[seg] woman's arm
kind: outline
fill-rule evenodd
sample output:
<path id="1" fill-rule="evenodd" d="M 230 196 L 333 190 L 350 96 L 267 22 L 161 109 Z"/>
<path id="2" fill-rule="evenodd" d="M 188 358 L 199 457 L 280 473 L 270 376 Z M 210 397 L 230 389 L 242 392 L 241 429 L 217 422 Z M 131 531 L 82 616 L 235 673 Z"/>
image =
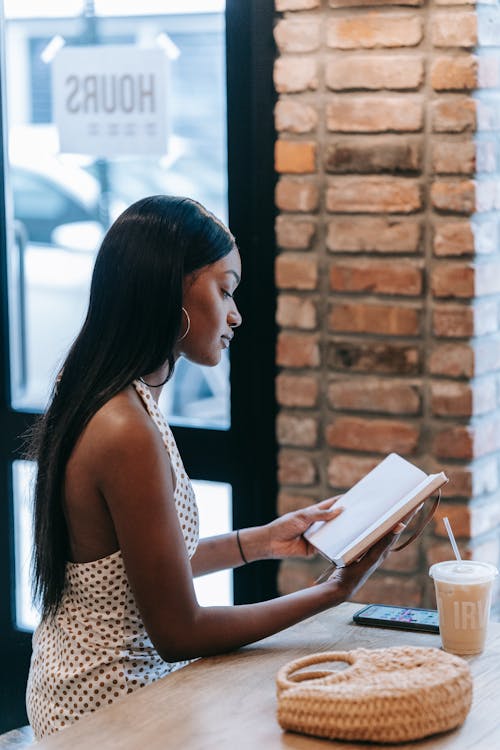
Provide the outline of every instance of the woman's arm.
<path id="1" fill-rule="evenodd" d="M 110 510 L 130 583 L 148 634 L 161 656 L 168 662 L 228 651 L 277 632 L 342 601 L 353 593 L 387 553 L 393 537 L 388 537 L 373 548 L 360 562 L 339 571 L 327 582 L 280 598 L 256 604 L 228 607 L 199 607 L 195 594 L 191 568 L 176 512 L 171 470 L 160 435 L 147 427 L 115 425 L 108 430 L 101 430 L 94 454 L 93 468 L 98 486 Z"/>
<path id="2" fill-rule="evenodd" d="M 302 536 L 305 530 L 314 522 L 331 520 L 342 512 L 342 508 L 334 505 L 336 498 L 330 498 L 295 512 L 288 513 L 266 525 L 242 529 L 239 533 L 241 552 L 234 532 L 200 540 L 199 546 L 191 561 L 192 570 L 195 577 L 219 570 L 238 567 L 247 562 L 252 562 L 257 560 L 282 558 L 294 556 L 308 556 L 314 552 L 311 547 Z"/>

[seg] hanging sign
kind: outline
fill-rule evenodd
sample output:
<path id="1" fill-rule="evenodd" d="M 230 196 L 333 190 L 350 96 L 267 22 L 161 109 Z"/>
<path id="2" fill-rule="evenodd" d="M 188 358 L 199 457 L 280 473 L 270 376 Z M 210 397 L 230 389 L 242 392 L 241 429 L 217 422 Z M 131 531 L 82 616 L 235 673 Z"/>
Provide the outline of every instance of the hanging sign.
<path id="1" fill-rule="evenodd" d="M 143 49 L 130 46 L 104 45 L 94 46 L 63 47 L 52 60 L 53 117 L 59 132 L 60 151 L 90 155 L 103 158 L 119 155 L 165 155 L 168 149 L 167 99 L 169 59 L 162 49 Z"/>

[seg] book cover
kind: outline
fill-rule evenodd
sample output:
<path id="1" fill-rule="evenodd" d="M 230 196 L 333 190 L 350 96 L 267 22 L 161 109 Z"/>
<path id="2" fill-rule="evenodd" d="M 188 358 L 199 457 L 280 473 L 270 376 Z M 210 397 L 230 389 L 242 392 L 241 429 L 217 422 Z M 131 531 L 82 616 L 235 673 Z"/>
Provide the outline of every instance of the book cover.
<path id="1" fill-rule="evenodd" d="M 314 523 L 307 531 L 304 536 L 323 556 L 340 567 L 348 564 L 356 559 L 379 539 L 391 530 L 401 519 L 420 505 L 449 480 L 443 472 L 429 475 L 413 464 L 397 454 L 391 453 L 372 470 L 343 495 L 339 503 L 344 509 L 340 515 L 331 521 Z"/>

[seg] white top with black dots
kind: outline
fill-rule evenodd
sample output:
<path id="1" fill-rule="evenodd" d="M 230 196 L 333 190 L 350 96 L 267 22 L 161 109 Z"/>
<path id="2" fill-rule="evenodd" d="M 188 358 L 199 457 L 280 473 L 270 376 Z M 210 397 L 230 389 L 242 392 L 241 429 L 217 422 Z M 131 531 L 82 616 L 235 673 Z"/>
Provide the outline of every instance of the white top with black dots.
<path id="1" fill-rule="evenodd" d="M 67 563 L 65 587 L 61 603 L 54 618 L 42 620 L 33 637 L 33 651 L 27 689 L 27 706 L 29 721 L 38 740 L 75 722 L 87 713 L 109 704 L 127 694 L 152 682 L 185 665 L 187 662 L 167 663 L 162 660 L 149 639 L 128 582 L 120 550 L 104 558 L 86 563 Z M 183 466 L 172 432 L 147 388 L 137 380 L 134 385 L 160 432 L 171 461 L 176 481 L 174 498 L 189 557 L 196 551 L 198 540 L 198 513 L 193 489 Z"/>

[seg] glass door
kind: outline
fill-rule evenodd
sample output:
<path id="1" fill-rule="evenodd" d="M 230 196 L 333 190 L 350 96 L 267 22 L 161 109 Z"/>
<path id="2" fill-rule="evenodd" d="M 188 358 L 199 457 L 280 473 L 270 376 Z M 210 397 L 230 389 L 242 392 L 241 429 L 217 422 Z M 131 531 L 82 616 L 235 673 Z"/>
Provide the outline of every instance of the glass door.
<path id="1" fill-rule="evenodd" d="M 84 318 L 94 259 L 104 232 L 124 208 L 139 198 L 156 194 L 184 194 L 197 199 L 227 223 L 226 104 L 224 3 L 219 0 L 169 2 L 149 0 L 124 4 L 111 0 L 46 0 L 5 0 L 3 37 L 4 171 L 6 225 L 4 283 L 7 293 L 4 377 L 5 409 L 17 427 L 29 423 L 43 410 L 62 360 Z M 10 604 L 5 610 L 2 630 L 14 638 L 25 677 L 30 637 L 39 617 L 31 602 L 29 567 L 31 551 L 31 493 L 33 466 L 19 457 L 4 463 L 4 485 L 11 499 L 6 526 L 10 527 L 10 559 L 2 567 L 15 575 Z M 201 443 L 214 429 L 225 434 L 230 428 L 229 358 L 212 370 L 181 361 L 161 403 L 171 424 L 202 432 L 196 440 Z M 232 490 L 221 469 L 208 475 L 192 467 L 195 476 L 203 480 L 195 482 L 203 534 L 221 533 L 232 528 Z M 197 580 L 200 602 L 225 604 L 233 601 L 232 576 L 222 573 Z M 2 676 L 2 704 L 8 703 L 7 680 Z"/>
<path id="2" fill-rule="evenodd" d="M 105 230 L 124 207 L 147 194 L 170 193 L 193 196 L 230 225 L 241 247 L 245 277 L 238 300 L 246 323 L 228 357 L 215 369 L 199 368 L 181 360 L 161 404 L 171 424 L 200 506 L 202 535 L 266 521 L 274 514 L 275 488 L 274 403 L 272 152 L 272 8 L 262 0 L 197 0 L 128 0 L 0 0 L 1 100 L 0 139 L 0 579 L 0 732 L 25 723 L 24 694 L 32 634 L 38 616 L 32 607 L 29 582 L 31 543 L 30 487 L 33 468 L 23 457 L 23 437 L 45 406 L 53 379 L 83 319 L 95 254 Z M 258 564 L 233 575 L 224 573 L 199 579 L 198 594 L 201 603 L 243 602 L 275 594 L 274 568 L 268 568 L 260 576 Z M 68 129 L 68 113 L 78 107 L 81 130 Z M 265 96 L 253 96 L 265 77 Z M 152 117 L 152 102 L 161 107 L 161 116 Z M 256 43 L 257 55 L 253 59 L 250 42 Z M 249 139 L 249 127 L 259 138 Z"/>

